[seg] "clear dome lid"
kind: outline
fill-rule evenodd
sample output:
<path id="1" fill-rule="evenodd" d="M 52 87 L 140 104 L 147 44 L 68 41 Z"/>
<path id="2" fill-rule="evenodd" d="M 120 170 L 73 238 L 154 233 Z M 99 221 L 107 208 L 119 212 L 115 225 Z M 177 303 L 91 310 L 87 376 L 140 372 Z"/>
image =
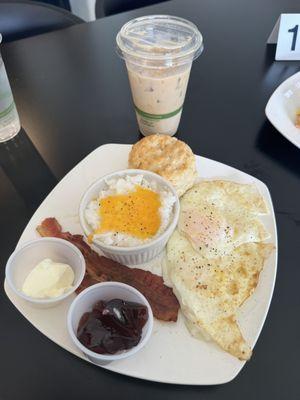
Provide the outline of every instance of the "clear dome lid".
<path id="1" fill-rule="evenodd" d="M 201 34 L 194 24 L 182 18 L 165 15 L 153 15 L 151 16 L 146 16 L 131 20 L 124 25 L 119 32 L 116 39 L 117 43 L 118 54 L 123 58 L 139 65 L 145 65 L 154 67 L 179 65 L 190 62 L 200 55 L 203 49 L 203 39 Z"/>

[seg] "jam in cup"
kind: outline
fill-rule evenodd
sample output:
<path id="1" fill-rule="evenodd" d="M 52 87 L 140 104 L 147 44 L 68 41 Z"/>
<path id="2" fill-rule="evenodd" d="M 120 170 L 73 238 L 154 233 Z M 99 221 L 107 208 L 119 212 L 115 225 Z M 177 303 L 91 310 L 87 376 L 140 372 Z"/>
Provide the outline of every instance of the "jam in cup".
<path id="1" fill-rule="evenodd" d="M 135 354 L 141 350 L 146 344 L 150 338 L 153 326 L 153 317 L 152 310 L 146 298 L 136 289 L 126 284 L 115 282 L 103 282 L 89 287 L 81 292 L 74 300 L 68 312 L 67 323 L 69 334 L 75 346 L 87 356 L 89 360 L 98 365 L 104 365 L 114 361 L 126 358 Z M 109 343 L 110 340 L 115 342 Z M 136 321 L 132 320 L 136 317 Z"/>

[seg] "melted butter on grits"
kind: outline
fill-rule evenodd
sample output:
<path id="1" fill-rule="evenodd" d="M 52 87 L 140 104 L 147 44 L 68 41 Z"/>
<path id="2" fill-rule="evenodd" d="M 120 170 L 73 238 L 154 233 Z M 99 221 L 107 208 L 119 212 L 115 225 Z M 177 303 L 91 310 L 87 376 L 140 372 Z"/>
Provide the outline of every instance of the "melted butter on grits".
<path id="1" fill-rule="evenodd" d="M 155 235 L 159 230 L 161 223 L 161 219 L 159 210 L 161 206 L 160 194 L 136 184 L 135 190 L 126 194 L 110 195 L 100 200 L 98 213 L 100 217 L 100 225 L 94 233 L 96 234 L 108 232 L 120 232 L 128 234 L 140 239 L 148 239 Z"/>

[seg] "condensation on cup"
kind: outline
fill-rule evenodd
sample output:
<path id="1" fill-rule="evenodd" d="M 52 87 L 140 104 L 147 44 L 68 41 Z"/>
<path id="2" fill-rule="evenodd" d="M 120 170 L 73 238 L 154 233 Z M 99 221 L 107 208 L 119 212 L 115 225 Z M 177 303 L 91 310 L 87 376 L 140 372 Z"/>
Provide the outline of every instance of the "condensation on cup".
<path id="1" fill-rule="evenodd" d="M 20 123 L 19 116 L 16 108 L 11 89 L 4 64 L 0 53 L 0 142 L 4 142 L 12 138 L 18 134 L 21 128 Z M 0 36 L 0 44 L 2 40 L 1 33 Z"/>
<path id="2" fill-rule="evenodd" d="M 201 53 L 203 49 L 203 39 L 201 34 L 194 24 L 182 18 L 164 15 L 152 15 L 138 18 L 130 21 L 121 28 L 116 38 L 118 54 L 123 58 L 126 64 L 137 119 L 140 131 L 145 136 L 156 133 L 170 135 L 174 135 L 177 131 L 180 120 L 191 69 L 192 63 Z"/>

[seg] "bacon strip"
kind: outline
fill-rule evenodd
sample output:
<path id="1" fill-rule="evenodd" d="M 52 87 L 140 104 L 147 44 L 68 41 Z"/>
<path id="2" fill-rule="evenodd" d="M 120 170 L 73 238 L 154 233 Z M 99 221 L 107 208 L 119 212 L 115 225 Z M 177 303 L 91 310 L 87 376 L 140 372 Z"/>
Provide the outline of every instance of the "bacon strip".
<path id="1" fill-rule="evenodd" d="M 58 237 L 66 240 L 74 244 L 82 253 L 85 259 L 87 267 L 85 277 L 77 291 L 77 293 L 90 286 L 96 283 L 107 281 L 115 281 L 125 283 L 134 287 L 142 293 L 146 297 L 150 304 L 154 315 L 157 319 L 165 321 L 176 321 L 178 316 L 179 304 L 177 299 L 170 288 L 164 285 L 162 277 L 138 268 L 130 268 L 110 259 L 100 255 L 92 249 L 83 239 L 83 235 L 73 235 L 68 232 L 62 232 L 62 228 L 55 218 L 47 218 L 36 228 L 40 235 L 46 237 Z"/>

